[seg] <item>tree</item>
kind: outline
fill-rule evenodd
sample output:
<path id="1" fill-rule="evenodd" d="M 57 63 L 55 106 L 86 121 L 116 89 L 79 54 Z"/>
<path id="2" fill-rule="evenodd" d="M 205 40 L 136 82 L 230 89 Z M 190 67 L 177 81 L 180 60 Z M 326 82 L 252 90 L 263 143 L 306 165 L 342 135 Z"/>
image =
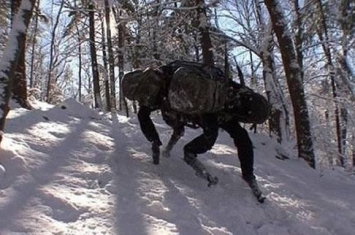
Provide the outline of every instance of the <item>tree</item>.
<path id="1" fill-rule="evenodd" d="M 56 56 L 55 55 L 55 47 L 57 28 L 59 23 L 59 19 L 61 15 L 64 5 L 64 1 L 62 1 L 59 8 L 56 18 L 51 34 L 50 52 L 49 63 L 48 75 L 47 86 L 47 91 L 46 98 L 47 102 L 51 102 L 51 91 L 53 87 L 53 76 L 55 64 L 57 60 Z"/>
<path id="2" fill-rule="evenodd" d="M 273 34 L 271 28 L 268 35 L 266 30 L 265 32 L 267 36 L 260 54 L 263 66 L 263 76 L 265 84 L 265 88 L 271 108 L 270 114 L 269 123 L 270 136 L 276 139 L 279 143 L 289 140 L 289 117 L 288 110 L 284 96 L 277 78 L 275 66 L 273 49 L 274 45 L 272 37 Z"/>
<path id="3" fill-rule="evenodd" d="M 3 57 L 0 64 L 0 129 L 1 133 L 4 130 L 6 117 L 9 111 L 9 102 L 11 94 L 12 86 L 17 68 L 21 52 L 26 45 L 26 37 L 27 29 L 31 19 L 35 2 L 35 0 L 23 0 L 20 5 L 14 19 L 8 41 L 8 44 L 3 54 Z M 2 140 L 2 134 L 0 134 L 0 144 Z"/>
<path id="4" fill-rule="evenodd" d="M 111 26 L 111 22 L 110 18 L 111 16 L 110 11 L 111 13 L 111 7 L 109 4 L 108 0 L 104 0 L 105 8 L 105 12 L 106 32 L 107 43 L 108 59 L 109 75 L 110 85 L 111 91 L 110 89 L 111 97 L 111 102 L 113 110 L 116 110 L 116 102 L 115 73 L 115 67 L 112 40 Z"/>
<path id="5" fill-rule="evenodd" d="M 7 17 L 9 10 L 9 8 L 6 0 L 0 0 L 0 3 L 2 7 L 0 9 L 0 51 L 2 51 L 5 46 L 7 37 L 8 37 L 8 30 L 7 32 L 8 26 Z"/>
<path id="6" fill-rule="evenodd" d="M 335 104 L 335 108 L 334 113 L 335 111 L 337 141 L 338 145 L 338 153 L 339 155 L 337 159 L 337 164 L 340 166 L 344 166 L 344 157 L 345 151 L 344 151 L 346 135 L 344 136 L 343 131 L 344 133 L 344 128 L 341 124 L 343 114 L 346 113 L 343 108 L 339 108 L 338 99 L 339 94 L 338 90 L 339 82 L 336 85 L 335 71 L 335 67 L 333 63 L 333 58 L 331 50 L 329 44 L 329 36 L 326 21 L 325 15 L 321 1 L 317 0 L 317 6 L 319 10 L 320 16 L 320 25 L 318 28 L 317 32 L 323 48 L 324 54 L 326 58 L 326 66 L 328 69 L 332 90 L 333 97 Z M 345 131 L 346 132 L 346 128 Z"/>
<path id="7" fill-rule="evenodd" d="M 121 88 L 122 81 L 124 74 L 124 66 L 125 60 L 124 55 L 125 47 L 124 49 L 125 35 L 125 29 L 126 27 L 124 21 L 122 21 L 120 16 L 122 12 L 123 11 L 119 9 L 115 10 L 114 9 L 113 7 L 113 11 L 115 18 L 117 26 L 118 37 L 117 41 L 118 41 L 117 55 L 119 72 L 119 84 Z M 124 104 L 124 108 L 125 106 L 127 117 L 128 115 L 128 111 L 127 102 L 124 97 L 122 91 L 122 89 L 120 89 L 119 94 L 119 110 L 122 110 L 122 101 Z M 113 78 L 112 76 L 111 81 L 114 85 L 115 83 L 114 76 Z"/>
<path id="8" fill-rule="evenodd" d="M 316 168 L 312 137 L 310 127 L 311 127 L 303 84 L 300 66 L 299 66 L 292 38 L 289 32 L 288 33 L 286 22 L 278 0 L 265 0 L 265 3 L 271 18 L 272 24 L 279 43 L 289 91 L 290 93 L 294 114 L 297 138 L 298 150 L 298 156 L 306 160 L 309 165 L 313 168 Z"/>
<path id="9" fill-rule="evenodd" d="M 102 108 L 102 104 L 100 90 L 100 80 L 99 76 L 97 58 L 97 54 L 95 42 L 96 42 L 95 37 L 96 34 L 95 29 L 95 6 L 94 1 L 90 0 L 88 4 L 89 16 L 89 30 L 90 42 L 89 40 L 91 59 L 92 73 L 93 79 L 94 99 L 94 107 L 97 108 Z"/>
<path id="10" fill-rule="evenodd" d="M 271 108 L 269 123 L 270 136 L 275 138 L 280 143 L 284 142 L 289 140 L 289 114 L 284 95 L 281 89 L 277 78 L 275 65 L 275 61 L 273 33 L 272 26 L 270 20 L 266 21 L 264 18 L 262 9 L 261 4 L 257 1 L 255 1 L 258 22 L 259 26 L 262 30 L 261 34 L 262 42 L 258 42 L 261 44 L 259 49 L 260 53 L 259 55 L 261 59 L 263 66 L 263 76 L 265 84 L 265 88 Z"/>
<path id="11" fill-rule="evenodd" d="M 30 68 L 29 83 L 29 87 L 32 88 L 33 88 L 35 83 L 34 79 L 35 55 L 35 51 L 37 40 L 38 27 L 39 15 L 39 8 L 40 0 L 38 0 L 34 9 L 35 9 L 34 24 L 32 32 L 31 43 L 32 44 L 31 49 L 31 57 Z"/>
<path id="12" fill-rule="evenodd" d="M 83 42 L 82 36 L 79 29 L 78 25 L 75 25 L 77 34 L 78 46 L 78 98 L 81 103 L 82 100 L 82 40 Z"/>
<path id="13" fill-rule="evenodd" d="M 107 55 L 107 48 L 106 43 L 107 39 L 104 22 L 103 18 L 101 15 L 101 13 L 99 13 L 101 21 L 101 31 L 102 35 L 101 39 L 102 43 L 102 53 L 103 67 L 102 69 L 105 75 L 104 77 L 104 81 L 105 97 L 107 111 L 111 111 L 112 107 L 111 106 L 110 84 L 109 83 L 109 63 Z"/>
<path id="14" fill-rule="evenodd" d="M 227 28 L 229 39 L 233 41 L 237 46 L 238 50 L 238 60 L 247 60 L 244 64 L 244 68 L 250 65 L 250 75 L 246 68 L 244 70 L 249 78 L 252 88 L 260 91 L 263 88 L 259 85 L 262 77 L 264 84 L 264 88 L 271 107 L 270 117 L 268 123 L 270 136 L 275 139 L 280 143 L 286 142 L 290 140 L 290 128 L 289 113 L 284 91 L 282 88 L 283 82 L 278 74 L 282 74 L 282 67 L 278 62 L 279 60 L 276 51 L 277 48 L 274 39 L 274 34 L 267 10 L 263 4 L 257 0 L 249 0 L 243 1 L 233 0 L 229 0 L 223 8 L 228 14 L 220 16 L 227 18 L 231 22 L 233 27 Z"/>
<path id="15" fill-rule="evenodd" d="M 197 6 L 196 10 L 197 12 L 196 17 L 196 21 L 197 27 L 200 33 L 200 41 L 202 49 L 203 62 L 206 64 L 210 65 L 214 65 L 214 58 L 212 48 L 213 50 L 213 48 L 209 31 L 209 26 L 208 19 L 206 11 L 206 5 L 204 1 L 205 0 L 196 0 L 196 6 Z"/>
<path id="16" fill-rule="evenodd" d="M 15 73 L 13 85 L 12 87 L 13 99 L 24 108 L 31 109 L 31 105 L 29 103 L 27 99 L 27 88 L 26 71 L 25 56 L 26 52 L 26 48 L 27 47 L 23 46 L 20 48 L 18 60 L 16 68 L 17 71 Z M 12 25 L 14 22 L 14 17 L 18 11 L 21 3 L 21 0 L 14 0 L 12 2 L 11 0 L 11 5 Z M 26 41 L 27 34 L 23 35 L 24 39 L 23 39 L 25 43 Z"/>

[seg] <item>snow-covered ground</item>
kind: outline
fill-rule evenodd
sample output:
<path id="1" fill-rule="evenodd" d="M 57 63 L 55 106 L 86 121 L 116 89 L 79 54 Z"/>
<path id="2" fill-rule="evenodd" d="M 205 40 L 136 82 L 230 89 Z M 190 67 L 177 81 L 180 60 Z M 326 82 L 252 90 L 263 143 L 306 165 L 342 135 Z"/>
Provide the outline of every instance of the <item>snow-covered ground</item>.
<path id="1" fill-rule="evenodd" d="M 186 134 L 173 151 L 171 158 L 162 158 L 159 166 L 153 165 L 150 155 L 150 146 L 141 133 L 136 117 L 127 118 L 122 115 L 100 114 L 72 100 L 68 100 L 61 105 L 51 106 L 36 102 L 32 103 L 38 109 L 30 111 L 18 108 L 11 111 L 7 123 L 5 136 L 0 153 L 0 234 L 54 234 L 58 235 L 75 234 L 152 235 L 257 235 L 353 235 L 355 230 L 355 178 L 341 171 L 318 171 L 310 169 L 303 161 L 292 157 L 288 161 L 275 158 L 277 146 L 275 142 L 263 135 L 251 134 L 255 147 L 255 173 L 262 189 L 267 196 L 265 203 L 261 204 L 256 201 L 246 183 L 241 179 L 239 163 L 236 150 L 227 134 L 222 131 L 215 147 L 207 153 L 199 156 L 213 175 L 219 178 L 219 184 L 209 189 L 205 181 L 195 176 L 193 170 L 182 161 L 182 146 L 201 132 L 187 128 Z M 157 114 L 154 120 L 165 144 L 168 139 L 171 131 Z"/>

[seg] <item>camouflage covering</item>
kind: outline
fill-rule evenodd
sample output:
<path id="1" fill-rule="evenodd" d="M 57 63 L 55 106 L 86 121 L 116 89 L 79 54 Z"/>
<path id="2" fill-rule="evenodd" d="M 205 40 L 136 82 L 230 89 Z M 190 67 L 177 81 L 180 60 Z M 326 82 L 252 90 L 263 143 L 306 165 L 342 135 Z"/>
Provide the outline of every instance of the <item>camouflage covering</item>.
<path id="1" fill-rule="evenodd" d="M 226 104 L 226 108 L 225 110 L 233 116 L 237 118 L 239 122 L 246 123 L 261 124 L 265 122 L 269 116 L 270 112 L 270 106 L 266 98 L 260 94 L 256 93 L 251 89 L 247 87 L 240 87 L 236 88 L 236 86 L 232 86 L 228 92 L 228 96 Z"/>
<path id="2" fill-rule="evenodd" d="M 174 73 L 170 85 L 168 96 L 169 101 L 173 109 L 186 114 L 196 114 L 217 112 L 223 109 L 226 100 L 227 90 L 227 80 L 224 76 L 222 71 L 214 67 L 201 66 L 201 64 L 189 63 L 183 66 L 179 63 L 180 68 L 178 68 Z"/>
<path id="3" fill-rule="evenodd" d="M 204 73 L 207 73 L 215 79 L 222 81 L 225 79 L 224 74 L 222 70 L 216 67 L 212 66 L 208 66 L 204 64 L 196 62 L 186 61 L 177 60 L 170 63 L 163 67 L 165 71 L 168 75 L 172 76 L 175 71 L 182 67 L 186 67 L 198 69 Z"/>
<path id="4" fill-rule="evenodd" d="M 126 98 L 130 100 L 134 100 L 138 101 L 140 105 L 144 105 L 146 106 L 153 107 L 157 105 L 160 93 L 162 88 L 164 87 L 165 83 L 163 76 L 156 70 L 149 68 L 143 71 L 139 70 L 128 73 L 123 77 L 122 84 L 122 90 L 123 94 Z"/>
<path id="5" fill-rule="evenodd" d="M 143 71 L 141 70 L 135 70 L 124 75 L 121 85 L 122 85 L 122 92 L 124 96 L 125 97 L 130 100 L 135 100 L 135 92 L 141 80 L 141 75 L 142 77 Z"/>
<path id="6" fill-rule="evenodd" d="M 128 73 L 123 77 L 122 84 L 122 91 L 124 96 L 130 100 L 136 100 L 142 105 L 150 107 L 157 107 L 163 100 L 162 94 L 166 92 L 167 84 L 166 76 L 171 78 L 168 93 L 168 101 L 172 109 L 183 114 L 196 114 L 220 112 L 221 111 L 237 118 L 239 122 L 261 124 L 269 117 L 270 107 L 267 100 L 261 95 L 249 88 L 228 80 L 220 69 L 212 66 L 207 66 L 199 63 L 182 61 L 175 61 L 161 68 L 164 74 L 159 70 L 149 68 L 145 70 L 138 70 Z"/>

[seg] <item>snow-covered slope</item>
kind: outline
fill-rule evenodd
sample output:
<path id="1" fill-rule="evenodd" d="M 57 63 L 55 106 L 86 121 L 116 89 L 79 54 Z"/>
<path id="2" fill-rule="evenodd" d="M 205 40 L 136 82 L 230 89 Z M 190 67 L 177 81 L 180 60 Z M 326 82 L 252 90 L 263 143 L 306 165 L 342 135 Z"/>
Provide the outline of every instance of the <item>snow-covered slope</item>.
<path id="1" fill-rule="evenodd" d="M 173 151 L 171 158 L 162 158 L 159 166 L 153 165 L 150 155 L 150 146 L 141 133 L 136 117 L 127 118 L 121 115 L 101 115 L 71 99 L 62 104 L 54 107 L 34 102 L 37 109 L 32 111 L 17 109 L 11 110 L 7 124 L 5 137 L 0 153 L 0 234 L 101 234 L 124 235 L 203 235 L 207 234 L 222 235 L 353 235 L 355 230 L 355 179 L 342 172 L 320 172 L 309 168 L 303 161 L 297 159 L 281 160 L 275 158 L 277 146 L 273 141 L 263 135 L 251 134 L 255 147 L 255 173 L 262 189 L 268 197 L 264 204 L 258 203 L 241 177 L 237 152 L 227 134 L 222 131 L 214 148 L 207 153 L 199 156 L 213 175 L 219 177 L 219 184 L 209 189 L 206 182 L 195 176 L 193 170 L 182 161 L 182 146 L 199 134 L 199 130 L 187 129 L 186 134 Z M 154 118 L 164 144 L 168 139 L 171 131 L 158 115 Z"/>

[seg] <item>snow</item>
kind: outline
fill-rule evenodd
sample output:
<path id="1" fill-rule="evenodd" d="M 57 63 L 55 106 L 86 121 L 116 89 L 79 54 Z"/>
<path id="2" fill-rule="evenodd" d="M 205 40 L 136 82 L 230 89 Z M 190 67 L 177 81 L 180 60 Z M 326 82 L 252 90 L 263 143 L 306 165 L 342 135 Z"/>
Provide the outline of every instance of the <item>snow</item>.
<path id="1" fill-rule="evenodd" d="M 185 135 L 173 151 L 170 158 L 162 158 L 159 166 L 153 165 L 150 155 L 150 146 L 141 133 L 135 114 L 130 119 L 120 114 L 102 114 L 88 108 L 71 99 L 57 106 L 36 102 L 31 103 L 37 109 L 30 111 L 20 108 L 15 108 L 9 113 L 0 156 L 0 234 L 57 234 L 172 235 L 231 235 L 235 234 L 258 235 L 353 235 L 355 227 L 355 178 L 340 169 L 318 171 L 311 169 L 305 162 L 291 156 L 289 160 L 281 160 L 274 157 L 281 148 L 276 142 L 261 134 L 251 134 L 255 149 L 255 173 L 262 189 L 267 196 L 265 203 L 261 204 L 256 201 L 247 185 L 240 177 L 240 169 L 236 150 L 226 132 L 221 132 L 218 141 L 212 150 L 198 157 L 219 180 L 219 184 L 209 189 L 205 181 L 195 176 L 193 170 L 182 161 L 182 146 L 199 134 L 198 130 L 187 129 Z M 163 142 L 167 143 L 171 130 L 164 123 L 159 115 L 154 115 L 154 121 L 157 126 Z M 286 149 L 287 154 L 293 152 Z"/>

